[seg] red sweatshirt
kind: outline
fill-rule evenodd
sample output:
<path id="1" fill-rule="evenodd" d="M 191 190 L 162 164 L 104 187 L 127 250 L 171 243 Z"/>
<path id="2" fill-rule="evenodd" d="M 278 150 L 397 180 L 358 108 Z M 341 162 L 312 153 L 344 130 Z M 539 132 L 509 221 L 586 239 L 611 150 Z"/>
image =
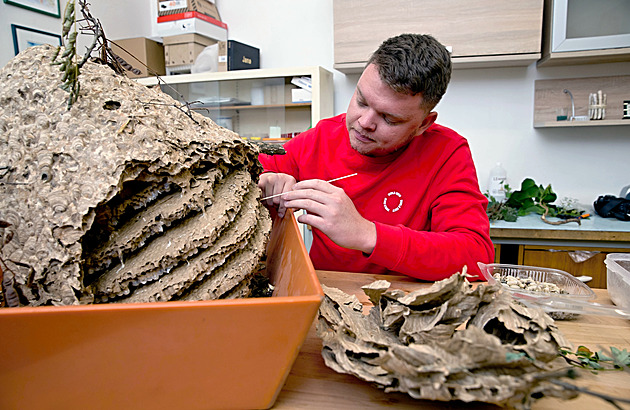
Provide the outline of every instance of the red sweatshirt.
<path id="1" fill-rule="evenodd" d="M 351 148 L 346 127 L 346 115 L 342 114 L 319 122 L 316 127 L 301 134 L 283 145 L 288 154 L 271 156 L 261 154 L 259 158 L 266 171 L 290 174 L 298 181 L 309 179 L 327 180 L 358 172 L 357 176 L 332 183 L 343 188 L 363 217 L 375 223 L 377 232 L 377 243 L 371 255 L 338 246 L 319 231 L 314 229 L 310 257 L 316 269 L 375 273 L 398 273 L 426 280 L 439 280 L 461 270 L 465 264 L 469 273 L 475 275 L 479 273 L 477 262 L 490 263 L 494 257 L 493 246 L 489 236 L 489 221 L 486 214 L 487 199 L 480 193 L 475 169 L 467 141 L 451 129 L 435 124 L 403 150 L 384 157 L 365 157 Z"/>

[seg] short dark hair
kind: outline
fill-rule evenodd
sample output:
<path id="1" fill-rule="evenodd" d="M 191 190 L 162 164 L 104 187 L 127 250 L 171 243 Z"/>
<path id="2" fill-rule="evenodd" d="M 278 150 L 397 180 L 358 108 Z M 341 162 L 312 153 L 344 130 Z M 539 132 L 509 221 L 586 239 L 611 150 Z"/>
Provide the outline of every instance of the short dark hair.
<path id="1" fill-rule="evenodd" d="M 422 94 L 424 106 L 429 110 L 433 109 L 441 99 L 446 90 L 451 77 L 452 65 L 450 55 L 446 48 L 433 37 L 429 35 L 411 34 L 401 34 L 384 41 L 369 59 L 368 63 L 377 66 L 381 79 L 396 92 L 412 95 Z"/>

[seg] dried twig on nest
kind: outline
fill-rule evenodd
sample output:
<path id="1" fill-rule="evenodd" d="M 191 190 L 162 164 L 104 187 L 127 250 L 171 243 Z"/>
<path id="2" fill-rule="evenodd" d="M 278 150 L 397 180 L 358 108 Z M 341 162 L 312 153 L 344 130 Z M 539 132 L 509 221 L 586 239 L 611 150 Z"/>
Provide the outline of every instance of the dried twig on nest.
<path id="1" fill-rule="evenodd" d="M 86 0 L 78 0 L 77 8 L 75 0 L 71 0 L 66 4 L 62 29 L 62 36 L 64 40 L 64 50 L 62 54 L 60 47 L 53 59 L 53 64 L 60 65 L 60 69 L 64 74 L 62 78 L 63 84 L 61 88 L 70 93 L 67 106 L 69 110 L 79 96 L 80 88 L 79 75 L 81 69 L 95 50 L 99 53 L 98 61 L 102 64 L 108 64 L 116 73 L 124 75 L 125 69 L 139 74 L 139 70 L 135 69 L 123 59 L 114 53 L 110 48 L 102 26 L 99 20 L 92 16 Z M 93 36 L 92 43 L 88 47 L 82 59 L 79 62 L 76 47 L 78 28 L 82 34 L 89 33 Z M 77 19 L 77 9 L 82 15 L 82 19 Z M 57 59 L 61 53 L 60 60 Z"/>
<path id="2" fill-rule="evenodd" d="M 62 30 L 62 36 L 64 39 L 64 50 L 60 57 L 62 59 L 57 63 L 57 58 L 62 48 L 58 48 L 56 53 L 53 58 L 53 64 L 60 65 L 60 70 L 64 73 L 62 79 L 63 84 L 61 88 L 70 94 L 67 103 L 67 108 L 70 109 L 79 96 L 80 86 L 78 78 L 80 71 L 80 66 L 77 62 L 76 45 L 77 34 L 76 25 L 76 21 L 75 4 L 74 0 L 70 0 L 66 5 L 64 13 L 64 18 Z"/>

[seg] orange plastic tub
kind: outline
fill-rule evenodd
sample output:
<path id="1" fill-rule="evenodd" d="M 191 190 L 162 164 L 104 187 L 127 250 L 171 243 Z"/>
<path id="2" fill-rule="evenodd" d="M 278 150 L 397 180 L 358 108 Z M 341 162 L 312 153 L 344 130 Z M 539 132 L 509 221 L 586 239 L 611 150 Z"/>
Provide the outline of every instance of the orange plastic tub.
<path id="1" fill-rule="evenodd" d="M 275 289 L 273 297 L 215 301 L 150 303 L 1 309 L 0 314 L 0 409 L 141 409 L 269 408 L 275 402 L 319 307 L 323 293 L 292 214 L 288 212 L 284 219 L 275 221 L 268 249 L 268 266 Z"/>

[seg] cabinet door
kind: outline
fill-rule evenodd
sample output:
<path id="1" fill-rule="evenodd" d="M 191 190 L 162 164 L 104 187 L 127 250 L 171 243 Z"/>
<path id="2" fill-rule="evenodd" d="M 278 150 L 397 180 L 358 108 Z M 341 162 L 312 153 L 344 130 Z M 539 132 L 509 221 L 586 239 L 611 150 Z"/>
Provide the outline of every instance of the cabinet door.
<path id="1" fill-rule="evenodd" d="M 630 10 L 630 3 L 626 0 L 600 0 L 596 1 L 584 0 L 545 0 L 545 12 L 543 46 L 543 56 L 537 65 L 544 66 L 622 62 L 628 61 L 630 54 L 630 22 L 628 18 Z"/>
<path id="2" fill-rule="evenodd" d="M 584 0 L 579 1 L 573 0 L 569 7 L 569 0 L 555 0 L 551 11 L 552 23 L 551 52 L 558 52 L 592 50 L 615 48 L 630 48 L 630 3 L 626 0 L 600 0 L 596 1 Z"/>
<path id="3" fill-rule="evenodd" d="M 543 7 L 543 0 L 504 1 L 500 0 L 433 0 L 429 1 L 393 0 L 385 2 L 374 0 L 335 0 L 333 4 L 334 8 L 334 23 L 335 67 L 343 71 L 344 66 L 365 63 L 371 54 L 383 40 L 400 33 L 420 33 L 431 34 L 443 44 L 451 47 L 455 65 L 458 58 L 486 56 L 495 56 L 497 60 L 504 59 L 506 55 L 540 54 L 541 46 Z"/>

